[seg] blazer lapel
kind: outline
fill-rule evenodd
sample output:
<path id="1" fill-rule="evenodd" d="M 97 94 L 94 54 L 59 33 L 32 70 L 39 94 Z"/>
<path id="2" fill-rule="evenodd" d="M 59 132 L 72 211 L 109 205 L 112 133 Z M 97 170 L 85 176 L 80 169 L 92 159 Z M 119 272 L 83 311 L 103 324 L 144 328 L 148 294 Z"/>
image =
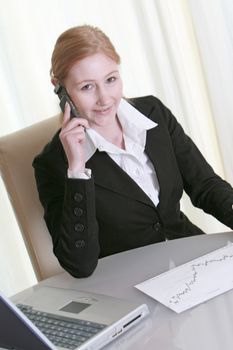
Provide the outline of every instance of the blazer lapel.
<path id="1" fill-rule="evenodd" d="M 158 208 L 163 203 L 167 193 L 169 192 L 169 183 L 170 185 L 169 177 L 172 175 L 167 166 L 166 150 L 163 146 L 164 142 L 163 137 L 165 136 L 160 132 L 160 128 L 159 124 L 156 128 L 149 130 L 147 134 L 147 138 L 145 150 L 153 165 L 155 169 L 158 181 L 160 187 L 159 196 L 159 203 Z"/>
<path id="2" fill-rule="evenodd" d="M 87 167 L 91 169 L 93 174 L 95 184 L 102 187 L 106 188 L 111 191 L 119 193 L 124 196 L 132 198 L 145 203 L 151 206 L 154 206 L 153 202 L 128 174 L 124 171 L 104 152 L 100 152 L 97 150 L 95 154 L 89 160 L 87 163 Z"/>
<path id="3" fill-rule="evenodd" d="M 179 192 L 182 191 L 182 179 L 178 168 L 170 138 L 168 138 L 167 134 L 164 130 L 162 125 L 158 125 L 156 128 L 149 130 L 147 136 L 147 140 L 145 150 L 151 161 L 154 166 L 157 176 L 160 188 L 158 209 L 162 210 L 167 207 L 174 196 L 179 196 Z"/>
<path id="4" fill-rule="evenodd" d="M 158 209 L 167 204 L 166 203 L 169 199 L 169 195 L 170 187 L 171 183 L 170 178 L 172 176 L 173 170 L 169 164 L 169 158 L 171 157 L 172 151 L 168 147 L 167 142 L 165 140 L 165 136 L 163 128 L 157 120 L 158 113 L 160 113 L 158 109 L 150 104 L 145 104 L 141 105 L 139 102 L 135 107 L 146 116 L 150 119 L 158 123 L 157 127 L 148 130 L 145 148 L 146 153 L 150 159 L 155 169 L 159 184 L 160 188 Z M 165 147 L 165 142 L 167 143 Z"/>

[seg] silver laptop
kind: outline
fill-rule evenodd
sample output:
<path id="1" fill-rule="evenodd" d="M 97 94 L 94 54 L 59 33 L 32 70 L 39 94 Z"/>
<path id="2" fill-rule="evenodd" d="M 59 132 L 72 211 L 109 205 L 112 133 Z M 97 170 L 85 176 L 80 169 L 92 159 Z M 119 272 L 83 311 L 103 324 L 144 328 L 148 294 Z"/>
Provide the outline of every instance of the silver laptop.
<path id="1" fill-rule="evenodd" d="M 133 302 L 104 295 L 89 293 L 66 289 L 50 287 L 41 287 L 18 302 L 16 306 L 9 300 L 0 294 L 0 348 L 22 350 L 40 350 L 57 349 L 64 350 L 68 349 L 91 350 L 98 350 L 125 332 L 143 319 L 149 312 L 148 307 L 144 304 L 138 304 Z"/>

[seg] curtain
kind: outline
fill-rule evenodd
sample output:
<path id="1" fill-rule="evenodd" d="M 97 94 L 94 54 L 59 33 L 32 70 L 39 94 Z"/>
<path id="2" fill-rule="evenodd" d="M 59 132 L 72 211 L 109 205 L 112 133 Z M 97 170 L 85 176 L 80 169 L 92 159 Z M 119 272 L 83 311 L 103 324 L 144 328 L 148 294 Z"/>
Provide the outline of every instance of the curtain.
<path id="1" fill-rule="evenodd" d="M 233 163 L 230 155 L 233 148 L 233 139 L 231 135 L 233 120 L 231 116 L 233 100 L 231 96 L 233 89 L 233 68 L 232 61 L 233 49 L 233 4 L 231 0 L 76 0 L 41 0 L 37 2 L 29 0 L 0 0 L 1 9 L 0 16 L 0 62 L 1 84 L 0 92 L 1 112 L 0 136 L 17 130 L 58 113 L 58 102 L 49 79 L 50 59 L 55 42 L 59 34 L 70 27 L 83 24 L 90 24 L 98 26 L 110 37 L 122 59 L 121 72 L 124 84 L 124 95 L 128 97 L 151 94 L 156 95 L 170 108 L 186 131 L 193 139 L 218 174 L 233 184 Z M 1 200 L 0 205 L 1 216 L 0 227 L 0 290 L 9 295 L 13 294 L 37 282 L 3 185 L 0 181 Z M 192 206 L 185 194 L 182 200 L 182 208 L 192 221 L 208 233 L 227 231 L 226 227 L 213 218 Z"/>

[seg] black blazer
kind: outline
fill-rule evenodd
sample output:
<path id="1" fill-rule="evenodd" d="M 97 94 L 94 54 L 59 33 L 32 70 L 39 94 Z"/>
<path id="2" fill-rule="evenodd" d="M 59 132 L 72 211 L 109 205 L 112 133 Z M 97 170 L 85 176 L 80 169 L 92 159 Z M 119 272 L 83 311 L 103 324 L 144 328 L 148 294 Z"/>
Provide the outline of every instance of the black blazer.
<path id="1" fill-rule="evenodd" d="M 68 272 L 77 277 L 82 277 L 90 275 L 96 267 L 98 258 L 104 256 L 169 239 L 195 235 L 203 233 L 199 228 L 192 224 L 180 210 L 180 199 L 184 189 L 190 197 L 193 204 L 214 216 L 223 223 L 233 229 L 233 190 L 231 186 L 216 175 L 197 148 L 168 109 L 156 98 L 152 96 L 131 99 L 134 106 L 147 117 L 156 122 L 158 126 L 148 131 L 145 150 L 155 168 L 160 186 L 159 204 L 157 208 L 143 191 L 106 153 L 97 151 L 87 163 L 86 167 L 92 169 L 92 176 L 91 180 L 73 179 L 67 179 L 67 173 L 68 163 L 60 141 L 58 131 L 52 140 L 36 158 L 33 163 L 40 200 L 44 208 L 44 217 L 53 240 L 54 252 L 60 263 Z"/>

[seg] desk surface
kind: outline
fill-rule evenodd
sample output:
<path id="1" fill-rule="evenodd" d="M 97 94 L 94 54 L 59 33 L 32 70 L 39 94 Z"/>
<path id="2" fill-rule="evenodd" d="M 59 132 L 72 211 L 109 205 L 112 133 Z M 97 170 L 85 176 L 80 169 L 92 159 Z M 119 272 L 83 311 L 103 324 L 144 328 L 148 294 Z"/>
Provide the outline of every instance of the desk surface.
<path id="1" fill-rule="evenodd" d="M 108 350 L 131 350 L 153 350 L 195 350 L 199 349 L 212 350 L 233 350 L 233 290 L 228 292 L 180 314 L 177 314 L 149 297 L 135 288 L 134 285 L 168 270 L 171 262 L 177 266 L 223 246 L 229 241 L 233 242 L 233 232 L 197 236 L 169 241 L 140 248 L 114 255 L 101 259 L 93 275 L 84 279 L 75 279 L 65 272 L 41 282 L 36 286 L 16 295 L 13 299 L 15 301 L 24 294 L 29 293 L 34 289 L 44 285 L 83 290 L 139 301 L 147 304 L 150 310 L 150 316 L 114 342 L 104 348 Z"/>

